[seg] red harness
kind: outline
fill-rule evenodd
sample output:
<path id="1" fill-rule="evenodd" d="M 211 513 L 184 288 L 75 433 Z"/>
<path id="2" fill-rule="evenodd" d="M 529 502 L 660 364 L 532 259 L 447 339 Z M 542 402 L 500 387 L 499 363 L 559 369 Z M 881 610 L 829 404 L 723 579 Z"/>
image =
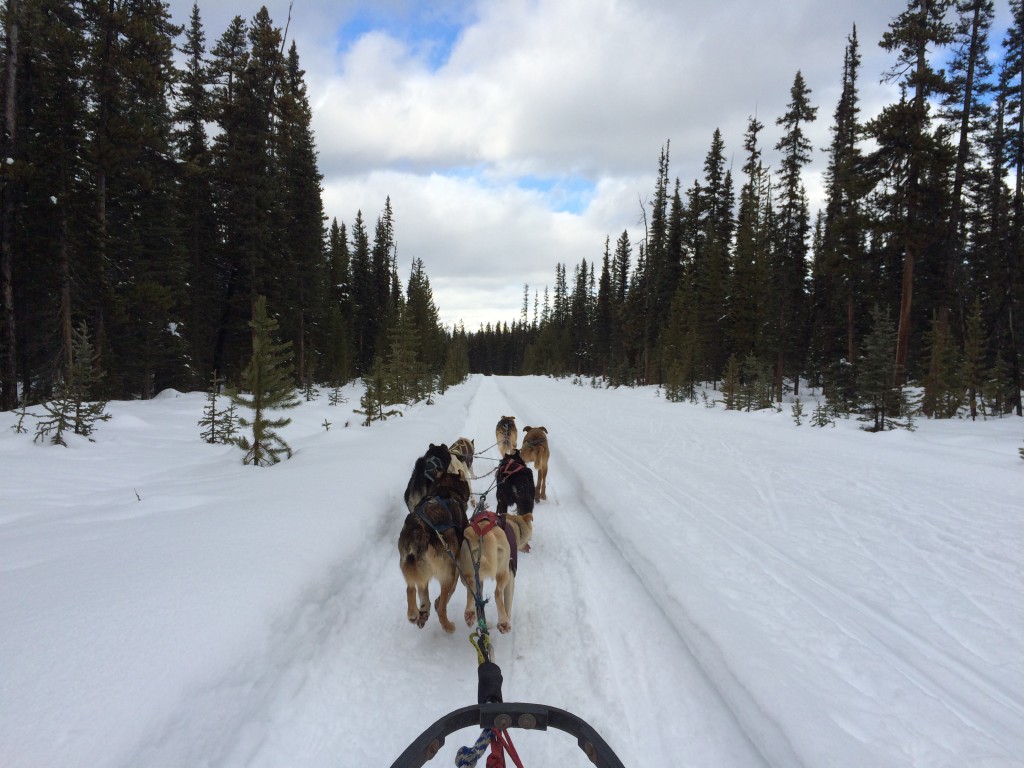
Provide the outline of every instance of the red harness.
<path id="1" fill-rule="evenodd" d="M 473 516 L 469 523 L 478 536 L 482 538 L 493 529 L 499 526 L 499 522 L 496 513 L 490 510 L 484 510 Z"/>

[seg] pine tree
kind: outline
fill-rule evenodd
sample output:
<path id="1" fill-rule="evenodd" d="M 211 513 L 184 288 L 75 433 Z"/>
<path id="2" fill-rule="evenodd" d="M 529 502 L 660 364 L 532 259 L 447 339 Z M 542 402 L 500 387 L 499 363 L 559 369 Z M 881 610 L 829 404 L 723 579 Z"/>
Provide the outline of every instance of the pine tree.
<path id="1" fill-rule="evenodd" d="M 205 129 L 214 117 L 211 95 L 212 73 L 206 58 L 206 41 L 198 5 L 194 4 L 182 51 L 185 61 L 185 68 L 180 74 L 179 98 L 174 117 L 178 127 L 174 135 L 180 166 L 180 177 L 177 197 L 182 233 L 183 252 L 188 276 L 185 300 L 187 311 L 184 334 L 188 341 L 192 369 L 196 371 L 215 370 L 215 346 L 209 342 L 217 336 L 224 268 L 218 242 L 217 223 L 210 143 Z"/>
<path id="2" fill-rule="evenodd" d="M 982 398 L 982 413 L 985 409 L 983 395 L 985 373 L 984 368 L 986 356 L 984 330 L 982 326 L 982 310 L 980 300 L 976 299 L 967 320 L 964 342 L 964 351 L 961 361 L 958 378 L 961 385 L 966 394 L 971 419 L 976 420 L 978 413 L 978 400 Z"/>
<path id="3" fill-rule="evenodd" d="M 282 210 L 281 235 L 281 257 L 288 266 L 280 300 L 288 308 L 282 323 L 282 332 L 285 338 L 292 339 L 295 345 L 297 369 L 308 377 L 317 366 L 316 341 L 322 334 L 321 329 L 326 323 L 324 295 L 327 272 L 324 256 L 324 219 L 322 199 L 322 176 L 317 167 L 317 153 L 311 125 L 312 115 L 296 45 L 293 43 L 286 57 L 278 103 L 279 119 L 275 132 L 274 176 Z"/>
<path id="4" fill-rule="evenodd" d="M 87 326 L 82 322 L 76 328 L 73 335 L 72 365 L 57 383 L 54 399 L 42 405 L 49 416 L 38 420 L 35 438 L 37 442 L 48 436 L 52 444 L 67 445 L 64 433 L 69 431 L 87 438 L 93 433 L 97 422 L 109 420 L 110 415 L 105 412 L 107 401 L 90 399 L 100 387 L 104 374 L 98 364 L 98 358 L 91 341 Z"/>
<path id="5" fill-rule="evenodd" d="M 389 396 L 389 385 L 383 361 L 378 357 L 374 363 L 370 374 L 363 377 L 363 381 L 365 389 L 360 401 L 361 409 L 357 409 L 353 412 L 366 417 L 362 424 L 364 426 L 371 426 L 374 421 L 383 421 L 394 415 L 403 415 L 400 410 L 387 408 Z"/>
<path id="6" fill-rule="evenodd" d="M 816 427 L 835 426 L 835 420 L 828 407 L 823 403 L 819 401 L 816 405 L 811 417 L 811 424 Z"/>
<path id="7" fill-rule="evenodd" d="M 763 325 L 761 301 L 765 288 L 769 241 L 765 228 L 764 207 L 770 182 L 762 161 L 758 135 L 765 126 L 755 118 L 750 116 L 744 140 L 746 159 L 742 168 L 744 180 L 740 190 L 730 295 L 732 317 L 730 347 L 740 359 L 757 351 Z"/>
<path id="8" fill-rule="evenodd" d="M 740 371 L 740 361 L 735 353 L 729 357 L 723 379 L 722 390 L 723 400 L 726 410 L 735 410 L 739 408 L 741 382 Z"/>
<path id="9" fill-rule="evenodd" d="M 468 377 L 470 370 L 468 348 L 465 328 L 453 329 L 451 340 L 447 346 L 446 356 L 440 379 L 440 391 L 442 395 L 448 387 L 462 383 Z"/>
<path id="10" fill-rule="evenodd" d="M 841 94 L 835 110 L 826 176 L 826 201 L 820 247 L 814 249 L 814 262 L 812 270 L 812 344 L 822 369 L 826 394 L 830 397 L 849 397 L 831 375 L 843 361 L 855 361 L 860 308 L 866 281 L 865 203 L 868 187 L 863 178 L 863 159 L 858 143 L 862 131 L 857 83 L 861 59 L 855 26 L 849 37 L 844 59 Z"/>
<path id="11" fill-rule="evenodd" d="M 229 402 L 228 409 L 218 409 L 217 400 L 223 381 L 214 373 L 210 386 L 207 392 L 207 399 L 202 418 L 196 423 L 203 428 L 200 435 L 205 442 L 213 444 L 218 443 L 233 443 L 237 429 L 236 404 Z"/>
<path id="12" fill-rule="evenodd" d="M 924 380 L 924 394 L 921 409 L 926 416 L 943 419 L 955 417 L 962 402 L 963 386 L 958 374 L 957 349 L 950 328 L 939 320 L 937 313 L 933 313 L 931 329 L 927 337 L 931 361 L 927 375 Z"/>
<path id="13" fill-rule="evenodd" d="M 868 422 L 867 431 L 875 432 L 901 427 L 912 428 L 911 412 L 902 385 L 896 384 L 896 365 L 894 352 L 896 347 L 896 329 L 888 312 L 884 311 L 876 305 L 871 311 L 872 327 L 863 344 L 864 351 L 858 367 L 858 391 L 861 402 L 862 420 Z"/>
<path id="14" fill-rule="evenodd" d="M 902 87 L 911 91 L 910 97 L 886 108 L 873 123 L 872 133 L 881 146 L 875 153 L 876 163 L 902 167 L 902 173 L 894 180 L 897 198 L 901 204 L 900 220 L 894 230 L 902 255 L 902 277 L 896 341 L 896 382 L 902 384 L 907 380 L 915 272 L 930 224 L 925 215 L 930 170 L 940 150 L 938 138 L 931 132 L 929 106 L 931 96 L 945 91 L 944 74 L 931 68 L 933 48 L 947 45 L 952 40 L 952 30 L 945 18 L 951 0 L 908 0 L 907 9 L 892 21 L 880 44 L 885 50 L 898 52 L 897 62 L 886 75 L 890 81 L 902 78 Z M 886 129 L 894 129 L 890 139 Z"/>
<path id="15" fill-rule="evenodd" d="M 18 25 L 17 49 L 8 51 L 8 68 L 15 66 L 13 88 L 6 88 L 5 119 L 7 126 L 5 155 L 16 162 L 3 164 L 4 249 L 0 302 L 3 306 L 4 351 L 8 373 L 3 376 L 5 391 L 21 382 L 23 403 L 44 399 L 52 389 L 55 371 L 68 370 L 72 364 L 74 318 L 93 317 L 84 299 L 94 288 L 99 263 L 90 257 L 96 252 L 95 243 L 88 236 L 94 197 L 89 174 L 82 172 L 87 143 L 88 119 L 85 59 L 87 51 L 82 7 L 68 3 L 47 4 L 22 1 L 8 7 L 4 23 Z M 80 259 L 75 264 L 75 253 L 85 250 Z M 9 371 L 12 364 L 21 372 Z"/>
<path id="16" fill-rule="evenodd" d="M 791 100 L 784 115 L 775 122 L 786 131 L 775 147 L 782 153 L 780 173 L 780 193 L 778 219 L 778 246 L 774 254 L 769 320 L 773 351 L 775 358 L 775 392 L 781 403 L 784 377 L 788 374 L 797 385 L 806 350 L 805 336 L 807 263 L 808 248 L 807 237 L 810 230 L 809 207 L 800 172 L 810 161 L 811 143 L 806 134 L 807 125 L 816 119 L 817 108 L 810 105 L 809 97 L 811 92 L 798 70 L 790 91 Z"/>
<path id="17" fill-rule="evenodd" d="M 256 300 L 254 316 L 250 324 L 252 331 L 252 355 L 242 374 L 243 392 L 231 392 L 231 400 L 236 406 L 250 409 L 253 418 L 239 418 L 239 427 L 251 428 L 252 438 L 246 435 L 238 437 L 233 442 L 246 452 L 243 463 L 258 466 L 266 466 L 278 463 L 282 454 L 290 458 L 293 452 L 276 431 L 290 424 L 291 418 L 270 418 L 270 411 L 291 409 L 299 404 L 294 385 L 291 342 L 277 342 L 274 337 L 278 330 L 278 322 L 267 314 L 266 298 L 260 295 Z"/>

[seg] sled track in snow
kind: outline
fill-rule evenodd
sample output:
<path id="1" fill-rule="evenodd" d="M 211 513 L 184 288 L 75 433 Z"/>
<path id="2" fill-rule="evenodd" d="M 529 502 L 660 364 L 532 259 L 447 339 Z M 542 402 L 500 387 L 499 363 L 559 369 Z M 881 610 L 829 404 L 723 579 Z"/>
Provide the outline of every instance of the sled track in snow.
<path id="1" fill-rule="evenodd" d="M 782 729 L 760 706 L 756 700 L 733 673 L 717 646 L 684 611 L 682 606 L 667 607 L 657 598 L 658 588 L 650 582 L 636 565 L 638 554 L 624 548 L 620 539 L 610 533 L 602 521 L 604 517 L 602 505 L 587 492 L 585 478 L 573 469 L 579 463 L 569 460 L 560 440 L 552 449 L 553 480 L 549 487 L 555 489 L 576 486 L 575 500 L 611 549 L 618 553 L 626 570 L 642 586 L 650 601 L 677 639 L 679 647 L 692 662 L 725 712 L 729 713 L 738 734 L 763 761 L 766 766 L 796 768 L 804 765 Z M 593 429 L 573 422 L 572 429 L 591 451 L 597 451 L 616 462 L 622 462 L 622 455 L 605 447 L 606 436 Z M 502 394 L 516 411 L 526 412 L 522 402 L 502 389 Z M 646 473 L 651 472 L 641 463 L 630 458 L 630 465 Z M 557 430 L 564 435 L 567 431 Z"/>
<path id="2" fill-rule="evenodd" d="M 608 449 L 607 435 L 587 423 L 570 424 L 574 442 L 587 445 L 587 451 L 598 452 L 624 466 L 622 474 L 643 486 L 643 476 L 651 479 L 646 485 L 649 494 L 684 515 L 701 531 L 750 561 L 772 564 L 763 574 L 858 643 L 882 649 L 889 667 L 930 698 L 943 703 L 955 719 L 963 720 L 966 711 L 980 722 L 995 721 L 1012 734 L 1024 719 L 1024 703 L 983 675 L 921 635 L 840 588 L 824 576 L 799 563 L 768 542 L 757 538 L 735 521 L 723 516 L 703 498 L 691 495 L 685 505 L 661 491 L 664 479 L 630 453 Z M 799 764 L 785 737 L 732 674 L 715 645 L 687 615 L 664 610 L 667 618 L 677 626 L 679 635 L 736 716 L 737 722 L 774 766 Z M 608 535 L 609 542 L 618 550 L 642 583 L 651 588 L 638 564 L 644 561 L 643 554 L 622 548 L 616 536 Z M 784 530 L 788 522 L 774 501 L 773 491 L 756 485 L 759 494 Z M 588 498 L 582 478 L 577 477 L 587 510 L 604 530 L 599 502 Z M 572 462 L 561 458 L 571 453 L 571 446 L 560 446 L 557 480 L 565 477 Z M 842 604 L 843 611 L 828 610 L 831 604 Z M 737 456 L 735 449 L 725 445 L 725 451 Z M 975 691 L 977 695 L 965 696 L 965 691 Z M 714 518 L 715 525 L 708 524 L 707 518 Z M 514 394 L 508 398 L 515 404 Z"/>

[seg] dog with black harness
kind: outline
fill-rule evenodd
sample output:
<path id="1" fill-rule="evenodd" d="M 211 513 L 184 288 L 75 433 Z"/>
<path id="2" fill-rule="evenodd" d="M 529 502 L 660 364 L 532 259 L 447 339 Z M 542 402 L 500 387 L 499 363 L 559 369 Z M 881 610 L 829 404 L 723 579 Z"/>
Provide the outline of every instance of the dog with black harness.
<path id="1" fill-rule="evenodd" d="M 533 511 L 535 503 L 535 490 L 533 472 L 523 459 L 518 449 L 502 458 L 497 467 L 495 483 L 496 511 L 507 533 L 511 527 L 513 535 L 509 537 L 512 544 L 512 556 L 515 561 L 517 551 L 529 552 L 533 529 Z M 514 506 L 517 514 L 508 514 L 509 506 Z"/>
<path id="2" fill-rule="evenodd" d="M 433 605 L 443 629 L 449 633 L 454 632 L 455 626 L 448 618 L 447 607 L 459 581 L 459 570 L 456 559 L 462 547 L 464 532 L 468 524 L 467 511 L 470 489 L 468 483 L 459 475 L 445 470 L 439 473 L 438 478 L 406 518 L 398 542 L 401 569 L 407 585 L 407 619 L 421 629 L 425 626 L 430 614 L 429 584 L 432 579 L 439 580 L 441 591 Z"/>
<path id="3" fill-rule="evenodd" d="M 414 511 L 422 499 L 426 496 L 430 489 L 443 473 L 448 471 L 452 458 L 449 449 L 443 444 L 436 445 L 431 443 L 425 454 L 416 460 L 413 471 L 406 489 L 404 498 L 410 513 Z"/>

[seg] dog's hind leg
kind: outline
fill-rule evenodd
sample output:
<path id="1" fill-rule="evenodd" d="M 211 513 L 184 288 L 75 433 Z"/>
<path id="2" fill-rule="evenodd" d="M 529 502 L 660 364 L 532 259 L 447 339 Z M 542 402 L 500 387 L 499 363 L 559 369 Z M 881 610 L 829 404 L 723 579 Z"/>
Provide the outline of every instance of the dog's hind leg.
<path id="1" fill-rule="evenodd" d="M 454 632 L 455 627 L 448 617 L 447 610 L 448 605 L 455 591 L 458 581 L 458 576 L 457 571 L 453 568 L 451 574 L 441 583 L 441 592 L 434 605 L 438 618 L 444 630 L 449 634 Z"/>
<path id="2" fill-rule="evenodd" d="M 410 583 L 407 587 L 407 617 L 410 623 L 416 624 L 420 629 L 424 626 L 429 615 L 429 598 L 427 594 L 427 587 Z M 417 596 L 419 596 L 419 600 L 417 603 Z"/>
<path id="3" fill-rule="evenodd" d="M 512 597 L 514 590 L 514 584 L 510 571 L 503 569 L 496 575 L 495 600 L 498 617 L 497 628 L 501 633 L 507 633 L 511 631 L 512 626 L 510 617 Z"/>
<path id="4" fill-rule="evenodd" d="M 430 612 L 429 585 L 429 581 L 427 581 L 417 586 L 418 606 L 418 616 L 415 622 L 419 628 L 423 628 L 429 618 Z M 410 611 L 410 621 L 412 621 L 412 616 Z"/>
<path id="5" fill-rule="evenodd" d="M 546 488 L 547 466 L 545 463 L 538 471 L 537 475 L 538 481 L 537 481 L 535 501 L 546 500 Z"/>

